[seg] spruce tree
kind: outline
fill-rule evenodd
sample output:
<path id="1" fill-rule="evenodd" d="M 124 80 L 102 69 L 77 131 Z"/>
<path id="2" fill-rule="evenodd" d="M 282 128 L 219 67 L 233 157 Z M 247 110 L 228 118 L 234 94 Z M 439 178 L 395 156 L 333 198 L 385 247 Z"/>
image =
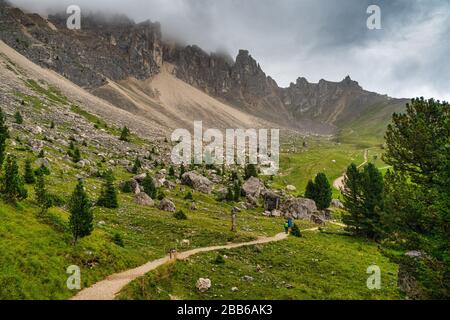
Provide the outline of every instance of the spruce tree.
<path id="1" fill-rule="evenodd" d="M 44 174 L 40 174 L 37 176 L 37 180 L 35 186 L 35 193 L 36 201 L 41 209 L 41 214 L 45 214 L 50 207 L 52 206 L 52 202 L 48 193 L 47 192 L 45 184 L 45 178 Z"/>
<path id="2" fill-rule="evenodd" d="M 77 162 L 81 161 L 81 153 L 78 147 L 75 147 L 72 154 L 72 161 L 75 163 L 79 163 Z"/>
<path id="3" fill-rule="evenodd" d="M 125 126 L 124 126 L 121 131 L 121 133 L 120 140 L 122 141 L 129 142 L 130 130 Z"/>
<path id="4" fill-rule="evenodd" d="M 142 185 L 144 189 L 144 191 L 150 198 L 155 199 L 156 199 L 157 195 L 157 191 L 153 178 L 149 175 L 151 174 L 147 174 L 142 183 Z"/>
<path id="5" fill-rule="evenodd" d="M 30 184 L 36 183 L 35 182 L 36 180 L 34 172 L 32 168 L 32 161 L 29 159 L 28 158 L 25 162 L 24 175 L 24 179 L 25 183 Z"/>
<path id="6" fill-rule="evenodd" d="M 225 196 L 226 201 L 231 202 L 234 200 L 234 196 L 233 191 L 231 187 L 228 187 L 227 190 L 227 192 Z"/>
<path id="7" fill-rule="evenodd" d="M 3 163 L 5 159 L 6 153 L 6 141 L 9 137 L 8 126 L 7 128 L 5 117 L 1 108 L 0 109 L 0 169 L 3 165 Z"/>
<path id="8" fill-rule="evenodd" d="M 314 180 L 309 180 L 306 189 L 305 194 L 305 198 L 307 198 L 313 200 L 316 198 L 316 187 L 313 181 Z"/>
<path id="9" fill-rule="evenodd" d="M 325 174 L 324 173 L 320 173 L 316 176 L 315 180 L 315 184 L 314 182 L 316 192 L 314 200 L 316 203 L 317 207 L 319 210 L 323 210 L 329 207 L 331 203 L 332 199 L 332 191 L 331 186 Z"/>
<path id="10" fill-rule="evenodd" d="M 258 177 L 258 174 L 257 169 L 255 164 L 248 164 L 245 169 L 245 178 L 246 180 L 252 177 Z"/>
<path id="11" fill-rule="evenodd" d="M 140 159 L 138 158 L 140 157 L 136 157 L 134 163 L 132 170 L 132 171 L 134 174 L 138 174 L 142 167 L 142 163 Z"/>
<path id="12" fill-rule="evenodd" d="M 241 184 L 239 180 L 235 181 L 233 189 L 234 199 L 234 201 L 238 202 L 240 200 L 241 194 Z"/>
<path id="13" fill-rule="evenodd" d="M 112 171 L 108 169 L 108 171 L 105 175 L 105 181 L 99 198 L 96 205 L 107 208 L 114 209 L 119 207 L 116 187 L 114 185 L 114 181 L 115 179 Z"/>
<path id="14" fill-rule="evenodd" d="M 14 116 L 16 124 L 22 124 L 23 122 L 23 118 L 20 112 L 21 111 L 16 111 L 16 112 Z"/>
<path id="15" fill-rule="evenodd" d="M 169 177 L 175 177 L 175 170 L 173 166 L 171 165 L 169 168 L 169 173 L 168 171 Z"/>
<path id="16" fill-rule="evenodd" d="M 27 198 L 27 191 L 24 186 L 23 180 L 19 173 L 19 168 L 15 157 L 11 155 L 8 155 L 5 162 L 4 171 L 4 175 L 2 178 L 2 193 L 4 194 L 5 200 L 12 204 L 16 204 L 20 200 Z"/>
<path id="17" fill-rule="evenodd" d="M 74 245 L 77 243 L 78 239 L 88 236 L 92 233 L 93 229 L 93 219 L 92 206 L 84 187 L 82 180 L 79 181 L 71 197 L 69 204 L 69 213 L 70 211 L 69 225 L 73 236 L 73 240 Z"/>

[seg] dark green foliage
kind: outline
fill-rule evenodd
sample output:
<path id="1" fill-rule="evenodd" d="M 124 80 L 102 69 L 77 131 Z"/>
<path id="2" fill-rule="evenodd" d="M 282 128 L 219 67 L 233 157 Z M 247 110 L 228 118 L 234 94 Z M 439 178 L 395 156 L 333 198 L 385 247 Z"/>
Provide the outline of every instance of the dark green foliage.
<path id="1" fill-rule="evenodd" d="M 238 202 L 240 200 L 241 194 L 241 184 L 239 180 L 237 181 L 235 181 L 233 188 L 234 201 Z"/>
<path id="2" fill-rule="evenodd" d="M 48 193 L 46 189 L 45 180 L 45 175 L 41 174 L 37 176 L 37 180 L 35 186 L 35 198 L 37 203 L 41 210 L 41 214 L 45 214 L 47 211 L 52 205 L 52 200 Z"/>
<path id="3" fill-rule="evenodd" d="M 162 189 L 160 189 L 158 193 L 157 191 L 157 198 L 158 200 L 162 200 L 166 198 L 166 195 Z"/>
<path id="4" fill-rule="evenodd" d="M 75 147 L 72 153 L 72 161 L 75 163 L 79 163 L 77 162 L 81 161 L 81 153 L 78 147 Z"/>
<path id="5" fill-rule="evenodd" d="M 121 133 L 120 140 L 123 141 L 128 142 L 131 140 L 129 140 L 131 132 L 126 126 L 122 128 Z"/>
<path id="6" fill-rule="evenodd" d="M 255 164 L 248 164 L 245 168 L 245 178 L 246 180 L 250 178 L 251 177 L 258 177 L 258 174 L 257 169 Z"/>
<path id="7" fill-rule="evenodd" d="M 332 189 L 330 184 L 325 174 L 320 172 L 315 178 L 314 183 L 311 179 L 308 183 L 306 188 L 305 197 L 314 200 L 319 210 L 323 210 L 329 207 L 331 203 L 332 199 Z"/>
<path id="8" fill-rule="evenodd" d="M 16 111 L 15 115 L 14 113 L 15 123 L 18 124 L 23 124 L 23 118 L 20 112 L 21 111 Z"/>
<path id="9" fill-rule="evenodd" d="M 181 210 L 178 211 L 174 213 L 174 218 L 178 220 L 187 220 L 187 217 L 185 213 Z"/>
<path id="10" fill-rule="evenodd" d="M 8 155 L 5 162 L 4 169 L 4 176 L 2 177 L 1 190 L 5 200 L 12 204 L 16 204 L 17 201 L 27 198 L 27 190 L 25 189 L 23 180 L 19 173 L 19 170 L 16 159 L 13 155 Z"/>
<path id="11" fill-rule="evenodd" d="M 0 168 L 2 167 L 6 154 L 5 155 L 6 147 L 6 141 L 9 137 L 9 132 L 5 122 L 5 117 L 1 108 L 0 109 Z"/>
<path id="12" fill-rule="evenodd" d="M 32 161 L 29 159 L 28 158 L 25 162 L 24 173 L 24 180 L 26 184 L 31 184 L 35 183 L 36 180 L 34 172 L 32 168 Z"/>
<path id="13" fill-rule="evenodd" d="M 132 185 L 131 181 L 125 181 L 121 186 L 121 191 L 124 193 L 131 193 L 133 192 Z"/>
<path id="14" fill-rule="evenodd" d="M 309 180 L 306 189 L 305 194 L 305 198 L 307 198 L 313 200 L 316 196 L 316 190 L 315 185 L 313 181 L 314 180 Z"/>
<path id="15" fill-rule="evenodd" d="M 121 247 L 124 247 L 124 242 L 120 234 L 119 233 L 115 233 L 113 237 L 113 242 L 117 245 Z"/>
<path id="16" fill-rule="evenodd" d="M 406 114 L 395 114 L 386 134 L 386 153 L 383 158 L 385 162 L 393 166 L 395 171 L 387 173 L 385 180 L 385 195 L 384 210 L 382 216 L 382 228 L 387 243 L 401 249 L 408 250 L 419 250 L 425 253 L 426 258 L 419 261 L 410 261 L 410 271 L 417 278 L 422 298 L 435 299 L 448 299 L 450 295 L 450 248 L 449 244 L 450 234 L 449 228 L 450 216 L 450 152 L 449 148 L 450 126 L 450 111 L 449 104 L 433 100 L 426 100 L 422 98 L 413 100 L 407 107 Z"/>
<path id="17" fill-rule="evenodd" d="M 193 200 L 193 196 L 192 192 L 189 191 L 184 198 L 186 200 Z"/>
<path id="18" fill-rule="evenodd" d="M 114 184 L 115 179 L 112 171 L 108 170 L 105 174 L 104 177 L 105 181 L 99 198 L 96 205 L 106 208 L 114 209 L 119 207 L 116 188 Z"/>
<path id="19" fill-rule="evenodd" d="M 226 260 L 225 262 L 225 259 L 222 254 L 218 253 L 214 261 L 215 264 L 225 264 Z"/>
<path id="20" fill-rule="evenodd" d="M 136 157 L 136 158 L 133 165 L 132 171 L 134 174 L 138 174 L 142 167 L 142 163 L 140 159 L 138 158 L 140 157 Z"/>
<path id="21" fill-rule="evenodd" d="M 291 235 L 292 235 L 296 237 L 302 237 L 302 234 L 297 224 L 294 224 L 291 231 Z"/>
<path id="22" fill-rule="evenodd" d="M 88 236 L 92 233 L 93 229 L 93 218 L 92 207 L 90 199 L 85 191 L 84 186 L 82 180 L 79 181 L 71 197 L 69 204 L 69 210 L 70 214 L 69 223 L 70 229 L 72 233 L 74 241 L 74 244 L 76 244 L 78 239 Z"/>
<path id="23" fill-rule="evenodd" d="M 35 170 L 34 171 L 35 176 L 37 176 L 41 174 L 48 175 L 52 174 L 50 173 L 50 169 L 45 166 L 44 164 L 41 164 L 41 166 Z"/>
<path id="24" fill-rule="evenodd" d="M 226 201 L 230 202 L 234 201 L 234 197 L 233 190 L 230 186 L 229 188 L 228 186 L 226 195 L 225 197 Z"/>
<path id="25" fill-rule="evenodd" d="M 412 181 L 422 185 L 433 186 L 438 184 L 442 185 L 442 177 L 448 168 L 449 154 L 450 118 L 450 106 L 446 103 L 441 103 L 432 99 L 427 101 L 422 98 L 412 100 L 411 104 L 407 104 L 406 114 L 394 114 L 393 119 L 393 123 L 389 125 L 386 134 L 386 152 L 383 159 L 386 163 L 393 166 L 395 171 L 399 171 L 403 172 L 411 177 Z"/>
<path id="26" fill-rule="evenodd" d="M 185 166 L 182 164 L 181 163 L 180 169 L 180 173 L 179 178 L 181 179 L 183 175 L 186 171 Z"/>
<path id="27" fill-rule="evenodd" d="M 378 238 L 380 235 L 380 212 L 383 206 L 383 190 L 384 188 L 383 177 L 379 170 L 371 163 L 364 167 L 362 173 L 353 163 L 347 170 L 344 182 L 343 195 L 345 207 L 349 214 L 343 217 L 343 221 L 347 226 L 347 230 L 355 234 L 365 236 L 371 238 Z"/>
<path id="28" fill-rule="evenodd" d="M 169 173 L 168 171 L 169 177 L 175 177 L 175 170 L 173 166 L 170 166 L 169 169 Z"/>
<path id="29" fill-rule="evenodd" d="M 41 149 L 38 155 L 38 158 L 43 159 L 45 156 L 45 151 L 42 149 Z"/>
<path id="30" fill-rule="evenodd" d="M 158 193 L 152 176 L 149 174 L 147 174 L 142 183 L 142 184 L 144 191 L 150 198 L 155 199 L 156 199 Z"/>
<path id="31" fill-rule="evenodd" d="M 56 127 L 54 121 L 51 121 L 50 128 L 50 129 L 54 129 Z"/>

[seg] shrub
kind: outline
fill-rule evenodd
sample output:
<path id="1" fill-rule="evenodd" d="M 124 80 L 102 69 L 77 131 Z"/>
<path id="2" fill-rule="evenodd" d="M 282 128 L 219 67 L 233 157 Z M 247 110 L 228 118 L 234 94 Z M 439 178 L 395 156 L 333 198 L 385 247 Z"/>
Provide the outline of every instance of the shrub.
<path id="1" fill-rule="evenodd" d="M 119 233 L 115 233 L 113 237 L 113 242 L 117 245 L 121 247 L 124 247 L 124 242 L 120 234 Z"/>
<path id="2" fill-rule="evenodd" d="M 185 213 L 181 210 L 179 212 L 178 210 L 175 214 L 174 212 L 174 218 L 178 220 L 187 220 L 187 217 Z"/>
<path id="3" fill-rule="evenodd" d="M 291 235 L 292 235 L 296 237 L 302 237 L 302 234 L 297 224 L 294 224 L 291 231 Z"/>
<path id="4" fill-rule="evenodd" d="M 216 258 L 214 262 L 216 264 L 225 264 L 225 260 L 222 254 L 219 253 Z"/>

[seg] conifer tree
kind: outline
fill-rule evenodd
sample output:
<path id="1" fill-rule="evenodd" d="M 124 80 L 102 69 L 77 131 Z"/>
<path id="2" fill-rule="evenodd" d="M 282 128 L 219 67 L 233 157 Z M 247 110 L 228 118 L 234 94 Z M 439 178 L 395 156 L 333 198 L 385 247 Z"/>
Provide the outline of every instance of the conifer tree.
<path id="1" fill-rule="evenodd" d="M 121 133 L 120 140 L 122 141 L 129 142 L 130 130 L 125 126 L 124 126 L 121 131 Z"/>
<path id="2" fill-rule="evenodd" d="M 78 147 L 75 147 L 72 153 L 72 161 L 75 163 L 79 163 L 77 162 L 81 161 L 81 153 Z"/>
<path id="3" fill-rule="evenodd" d="M 134 174 L 138 174 L 142 167 L 142 163 L 140 159 L 138 158 L 140 157 L 136 157 L 134 163 L 132 170 Z"/>
<path id="4" fill-rule="evenodd" d="M 35 182 L 36 180 L 34 172 L 32 168 L 32 161 L 29 159 L 28 158 L 25 162 L 24 175 L 24 179 L 25 183 L 30 184 L 36 183 Z"/>
<path id="5" fill-rule="evenodd" d="M 23 122 L 23 118 L 20 112 L 21 111 L 16 111 L 16 112 L 14 116 L 16 124 L 22 124 Z"/>
<path id="6" fill-rule="evenodd" d="M 35 193 L 36 201 L 41 209 L 41 214 L 45 214 L 50 207 L 52 206 L 52 202 L 48 193 L 46 189 L 45 182 L 45 177 L 42 173 L 37 176 L 35 187 Z"/>
<path id="7" fill-rule="evenodd" d="M 150 198 L 155 199 L 156 199 L 157 195 L 157 191 L 153 178 L 149 175 L 151 174 L 147 174 L 143 181 L 142 185 L 144 189 L 144 191 Z"/>
<path id="8" fill-rule="evenodd" d="M 99 198 L 96 205 L 107 208 L 114 209 L 119 207 L 116 187 L 114 185 L 114 181 L 115 179 L 112 171 L 108 169 L 108 171 L 105 175 L 105 181 Z"/>
<path id="9" fill-rule="evenodd" d="M 246 180 L 250 178 L 251 177 L 258 177 L 258 174 L 257 169 L 255 164 L 248 164 L 245 169 L 245 178 Z"/>
<path id="10" fill-rule="evenodd" d="M 316 198 L 316 188 L 314 183 L 313 180 L 309 180 L 306 188 L 305 195 L 306 198 L 313 200 Z"/>
<path id="11" fill-rule="evenodd" d="M 8 155 L 5 162 L 4 171 L 4 175 L 2 178 L 2 193 L 4 194 L 5 200 L 12 204 L 16 204 L 20 200 L 27 198 L 27 191 L 24 186 L 23 180 L 19 173 L 19 170 L 16 159 L 13 155 Z"/>
<path id="12" fill-rule="evenodd" d="M 314 200 L 316 203 L 317 207 L 319 210 L 323 210 L 329 207 L 331 203 L 332 199 L 332 189 L 330 184 L 325 174 L 324 173 L 320 173 L 316 176 L 315 181 L 315 188 L 316 192 Z"/>
<path id="13" fill-rule="evenodd" d="M 8 127 L 7 126 L 5 122 L 5 117 L 1 108 L 0 109 L 0 169 L 3 165 L 3 163 L 5 159 L 6 153 L 6 141 L 9 137 Z"/>
<path id="14" fill-rule="evenodd" d="M 73 241 L 74 245 L 77 243 L 78 239 L 88 236 L 92 233 L 93 229 L 93 219 L 92 206 L 89 197 L 85 191 L 83 181 L 80 179 L 71 197 L 69 205 L 70 218 L 69 219 L 69 224 L 73 237 Z"/>

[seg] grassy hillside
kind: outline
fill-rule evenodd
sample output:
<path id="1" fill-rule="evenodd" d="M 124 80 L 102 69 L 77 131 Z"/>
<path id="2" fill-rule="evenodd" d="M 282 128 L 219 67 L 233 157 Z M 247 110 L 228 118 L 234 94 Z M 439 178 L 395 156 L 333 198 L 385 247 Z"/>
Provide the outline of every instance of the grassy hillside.
<path id="1" fill-rule="evenodd" d="M 225 263 L 216 263 L 217 253 L 206 253 L 162 267 L 133 282 L 120 293 L 119 299 L 141 299 L 145 300 L 156 299 L 189 299 L 198 300 L 221 299 L 231 300 L 238 299 L 389 299 L 401 299 L 396 286 L 397 276 L 397 266 L 384 257 L 375 244 L 362 239 L 348 237 L 335 227 L 329 226 L 326 232 L 304 232 L 304 238 L 291 237 L 285 241 L 257 247 L 249 247 L 224 251 L 220 252 L 225 258 Z M 380 267 L 382 280 L 381 290 L 368 290 L 366 283 L 368 277 L 367 268 L 374 264 Z M 200 277 L 212 279 L 212 288 L 204 293 L 200 293 L 195 287 L 196 282 Z"/>

